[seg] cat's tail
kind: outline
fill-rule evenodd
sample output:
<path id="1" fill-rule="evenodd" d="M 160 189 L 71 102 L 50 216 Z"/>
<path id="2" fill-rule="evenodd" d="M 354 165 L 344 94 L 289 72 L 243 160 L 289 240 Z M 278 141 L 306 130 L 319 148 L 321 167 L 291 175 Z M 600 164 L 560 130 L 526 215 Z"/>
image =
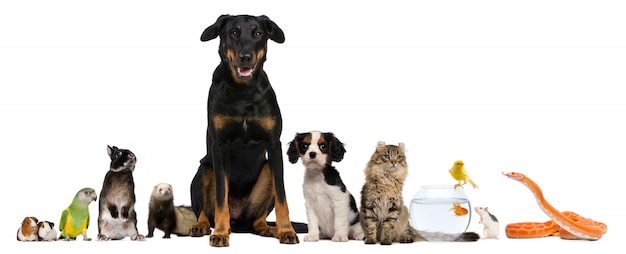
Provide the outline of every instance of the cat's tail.
<path id="1" fill-rule="evenodd" d="M 474 232 L 466 232 L 462 234 L 456 239 L 456 242 L 474 242 L 479 240 L 480 239 L 480 235 L 478 233 Z"/>
<path id="2" fill-rule="evenodd" d="M 474 242 L 480 240 L 480 234 L 473 232 L 466 232 L 460 235 L 443 233 L 441 232 L 434 232 L 418 231 L 419 236 L 417 240 L 427 240 L 433 241 L 466 242 Z"/>

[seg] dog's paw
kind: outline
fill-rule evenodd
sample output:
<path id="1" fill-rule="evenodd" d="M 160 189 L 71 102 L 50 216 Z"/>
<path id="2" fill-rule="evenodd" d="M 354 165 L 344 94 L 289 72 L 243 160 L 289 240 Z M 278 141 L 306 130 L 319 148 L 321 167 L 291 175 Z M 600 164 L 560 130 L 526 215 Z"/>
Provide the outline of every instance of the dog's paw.
<path id="1" fill-rule="evenodd" d="M 211 234 L 211 229 L 209 224 L 207 223 L 198 223 L 194 225 L 193 225 L 190 230 L 190 236 L 195 237 L 200 237 L 202 236 Z"/>
<path id="2" fill-rule="evenodd" d="M 210 245 L 214 247 L 228 247 L 229 245 L 229 235 L 216 235 L 214 234 L 210 236 Z"/>
<path id="3" fill-rule="evenodd" d="M 333 236 L 331 240 L 334 242 L 347 242 L 348 240 L 348 236 L 346 235 L 337 235 L 337 234 Z"/>
<path id="4" fill-rule="evenodd" d="M 309 235 L 305 235 L 303 239 L 306 242 L 315 242 L 319 241 L 319 236 L 317 235 L 307 234 Z"/>
<path id="5" fill-rule="evenodd" d="M 355 240 L 364 240 L 365 236 L 363 233 L 357 233 L 359 234 L 355 234 L 352 239 Z"/>
<path id="6" fill-rule="evenodd" d="M 278 240 L 279 238 L 280 243 L 285 244 L 298 244 L 299 242 L 299 240 L 297 234 L 294 233 L 296 232 L 286 232 L 288 233 L 283 233 L 278 235 Z"/>

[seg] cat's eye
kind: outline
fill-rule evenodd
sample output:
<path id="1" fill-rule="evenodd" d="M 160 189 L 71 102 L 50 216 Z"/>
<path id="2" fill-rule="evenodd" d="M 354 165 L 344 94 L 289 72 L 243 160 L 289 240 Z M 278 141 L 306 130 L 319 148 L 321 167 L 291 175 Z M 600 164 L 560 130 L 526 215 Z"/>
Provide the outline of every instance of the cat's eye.
<path id="1" fill-rule="evenodd" d="M 398 160 L 402 160 L 402 156 L 401 155 L 397 155 L 396 158 Z"/>
<path id="2" fill-rule="evenodd" d="M 387 154 L 386 154 L 382 156 L 386 159 L 389 159 L 391 157 Z"/>

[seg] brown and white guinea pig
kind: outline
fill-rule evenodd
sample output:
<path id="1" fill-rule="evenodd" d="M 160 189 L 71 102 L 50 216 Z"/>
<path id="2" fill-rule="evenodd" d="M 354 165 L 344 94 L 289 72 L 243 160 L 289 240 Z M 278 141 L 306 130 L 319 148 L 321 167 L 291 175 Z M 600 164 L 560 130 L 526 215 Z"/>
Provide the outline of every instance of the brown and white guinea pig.
<path id="1" fill-rule="evenodd" d="M 37 217 L 29 216 L 24 218 L 22 222 L 20 227 L 17 232 L 17 240 L 20 241 L 37 241 L 38 239 L 38 221 Z"/>
<path id="2" fill-rule="evenodd" d="M 55 241 L 58 239 L 56 230 L 54 228 L 54 223 L 53 223 L 49 221 L 42 221 L 38 223 L 38 240 L 41 241 Z"/>

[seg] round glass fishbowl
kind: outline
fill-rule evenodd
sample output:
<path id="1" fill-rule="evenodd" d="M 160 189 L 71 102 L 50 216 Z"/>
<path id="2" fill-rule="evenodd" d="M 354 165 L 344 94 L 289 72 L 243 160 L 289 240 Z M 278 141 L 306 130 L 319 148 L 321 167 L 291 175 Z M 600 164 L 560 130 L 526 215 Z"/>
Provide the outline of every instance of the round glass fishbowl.
<path id="1" fill-rule="evenodd" d="M 456 188 L 452 185 L 425 185 L 420 188 L 411 201 L 410 208 L 410 223 L 426 241 L 454 241 L 467 230 L 471 220 L 472 211 L 469 198 L 460 186 Z"/>

